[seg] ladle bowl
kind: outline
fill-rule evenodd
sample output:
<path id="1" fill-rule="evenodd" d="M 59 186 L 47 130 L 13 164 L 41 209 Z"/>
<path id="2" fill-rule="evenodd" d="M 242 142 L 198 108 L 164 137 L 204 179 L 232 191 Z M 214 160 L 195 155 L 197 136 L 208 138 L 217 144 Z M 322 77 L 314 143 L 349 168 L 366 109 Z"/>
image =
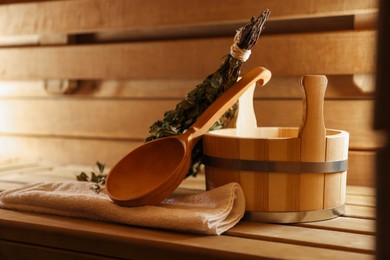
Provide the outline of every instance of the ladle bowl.
<path id="1" fill-rule="evenodd" d="M 181 183 L 189 169 L 191 164 L 191 155 L 193 147 L 210 128 L 238 99 L 251 85 L 257 81 L 260 86 L 265 85 L 271 77 L 271 71 L 261 67 L 256 67 L 249 72 L 217 99 L 207 108 L 193 125 L 183 134 L 158 139 L 145 143 L 128 154 L 117 163 L 110 171 L 106 181 L 106 191 L 110 198 L 116 203 L 123 206 L 130 206 L 153 205 L 157 204 L 170 195 Z"/>

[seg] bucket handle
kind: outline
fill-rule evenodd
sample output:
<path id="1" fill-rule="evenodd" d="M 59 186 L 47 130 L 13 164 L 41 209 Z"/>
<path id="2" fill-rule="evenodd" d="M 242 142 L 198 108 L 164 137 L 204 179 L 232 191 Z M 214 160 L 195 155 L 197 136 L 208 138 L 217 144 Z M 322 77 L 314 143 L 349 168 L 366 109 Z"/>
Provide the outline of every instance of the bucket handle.
<path id="1" fill-rule="evenodd" d="M 326 154 L 326 130 L 324 120 L 324 115 L 323 110 L 325 93 L 328 81 L 325 75 L 308 75 L 301 78 L 300 83 L 304 93 L 302 120 L 299 129 L 298 136 L 300 139 L 300 147 L 301 161 L 325 161 Z"/>
<path id="2" fill-rule="evenodd" d="M 235 124 L 237 136 L 244 137 L 251 137 L 255 136 L 256 131 L 257 127 L 257 121 L 254 109 L 253 101 L 254 97 L 254 92 L 256 87 L 256 83 L 253 83 L 243 95 L 239 98 L 238 105 L 238 111 L 236 120 Z"/>
<path id="3" fill-rule="evenodd" d="M 301 161 L 317 162 L 321 162 L 325 161 L 326 139 L 326 130 L 324 120 L 323 108 L 324 106 L 324 98 L 328 80 L 325 75 L 308 75 L 301 77 L 300 82 L 303 92 L 303 107 L 302 118 L 298 133 L 301 145 L 300 147 Z M 253 97 L 255 88 L 255 84 L 245 92 L 239 100 L 239 106 L 237 119 L 236 123 L 237 135 L 241 137 L 254 137 L 257 125 L 253 104 Z"/>

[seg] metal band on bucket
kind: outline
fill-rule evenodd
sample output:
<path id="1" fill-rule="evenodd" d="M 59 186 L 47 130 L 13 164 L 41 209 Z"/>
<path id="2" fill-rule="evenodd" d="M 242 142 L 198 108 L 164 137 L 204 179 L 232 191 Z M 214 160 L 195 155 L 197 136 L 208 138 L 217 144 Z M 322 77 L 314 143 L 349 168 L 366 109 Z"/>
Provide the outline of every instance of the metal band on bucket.
<path id="1" fill-rule="evenodd" d="M 287 212 L 254 212 L 246 211 L 244 219 L 257 222 L 280 223 L 296 223 L 317 221 L 331 219 L 345 214 L 345 205 L 343 205 L 333 208 L 323 209 L 311 211 Z"/>
<path id="2" fill-rule="evenodd" d="M 243 171 L 260 172 L 290 173 L 325 173 L 342 172 L 347 170 L 348 166 L 348 160 L 329 161 L 319 162 L 286 161 L 258 161 L 252 160 L 230 159 L 207 156 L 205 155 L 202 161 L 206 166 Z"/>

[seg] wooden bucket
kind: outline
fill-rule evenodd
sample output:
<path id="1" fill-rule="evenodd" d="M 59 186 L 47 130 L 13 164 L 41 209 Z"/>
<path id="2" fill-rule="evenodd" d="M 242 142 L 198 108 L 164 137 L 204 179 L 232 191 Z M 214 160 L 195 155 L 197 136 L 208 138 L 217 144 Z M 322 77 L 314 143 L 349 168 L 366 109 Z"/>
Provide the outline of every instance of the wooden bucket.
<path id="1" fill-rule="evenodd" d="M 326 129 L 324 124 L 323 111 L 324 96 L 327 83 L 326 76 L 317 75 L 302 77 L 301 82 L 304 92 L 302 123 L 300 127 L 249 127 L 248 131 L 240 131 L 234 128 L 211 131 L 203 137 L 204 155 L 204 161 L 206 173 L 206 185 L 207 189 L 233 182 L 239 183 L 244 190 L 246 201 L 246 217 L 254 221 L 260 221 L 278 223 L 291 223 L 323 220 L 332 218 L 344 214 L 344 207 L 346 196 L 346 181 L 349 134 L 341 130 Z"/>

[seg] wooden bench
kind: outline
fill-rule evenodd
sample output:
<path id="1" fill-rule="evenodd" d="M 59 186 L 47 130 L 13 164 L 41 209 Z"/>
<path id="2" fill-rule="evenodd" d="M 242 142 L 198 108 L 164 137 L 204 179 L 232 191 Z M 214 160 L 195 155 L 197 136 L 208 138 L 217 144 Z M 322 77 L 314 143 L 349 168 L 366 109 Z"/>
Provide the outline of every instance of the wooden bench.
<path id="1" fill-rule="evenodd" d="M 345 216 L 330 221 L 291 225 L 276 225 L 243 221 L 221 237 L 207 237 L 75 219 L 4 210 L 0 210 L 0 254 L 7 257 L 36 255 L 43 258 L 55 254 L 59 259 L 100 257 L 147 258 L 180 256 L 193 257 L 205 256 L 219 258 L 263 257 L 268 258 L 373 258 L 375 251 L 375 155 L 384 145 L 385 136 L 372 129 L 375 88 L 372 80 L 375 72 L 375 60 L 378 4 L 375 0 L 315 1 L 311 0 L 271 1 L 242 0 L 239 4 L 222 4 L 217 0 L 201 1 L 166 0 L 144 1 L 110 0 L 44 1 L 10 0 L 0 5 L 0 159 L 0 189 L 15 187 L 29 181 L 73 179 L 75 174 L 93 164 L 98 160 L 111 166 L 131 150 L 143 142 L 149 126 L 171 108 L 202 80 L 219 66 L 221 58 L 228 52 L 236 29 L 266 8 L 272 12 L 264 33 L 242 70 L 246 71 L 259 64 L 271 70 L 273 77 L 267 87 L 256 90 L 254 105 L 260 126 L 298 126 L 301 118 L 302 104 L 298 81 L 300 76 L 310 74 L 326 74 L 329 80 L 325 103 L 326 127 L 350 131 L 347 212 Z M 203 179 L 190 179 L 183 186 L 202 188 Z"/>
<path id="2" fill-rule="evenodd" d="M 114 258 L 137 259 L 200 259 L 198 257 L 236 259 L 267 258 L 286 259 L 373 259 L 375 252 L 375 192 L 373 188 L 358 186 L 347 186 L 346 215 L 331 220 L 287 225 L 259 223 L 244 220 L 221 236 L 204 236 L 100 222 L 81 219 L 0 209 L 0 259 L 25 259 L 32 255 L 37 259 L 50 259 L 54 256 L 58 259 L 93 259 Z M 81 166 L 57 166 L 48 164 L 27 163 L 18 165 L 13 164 L 0 170 L 0 188 L 18 187 L 25 182 L 47 180 L 74 180 L 76 174 L 89 168 Z M 204 176 L 186 179 L 179 188 L 204 190 Z"/>

